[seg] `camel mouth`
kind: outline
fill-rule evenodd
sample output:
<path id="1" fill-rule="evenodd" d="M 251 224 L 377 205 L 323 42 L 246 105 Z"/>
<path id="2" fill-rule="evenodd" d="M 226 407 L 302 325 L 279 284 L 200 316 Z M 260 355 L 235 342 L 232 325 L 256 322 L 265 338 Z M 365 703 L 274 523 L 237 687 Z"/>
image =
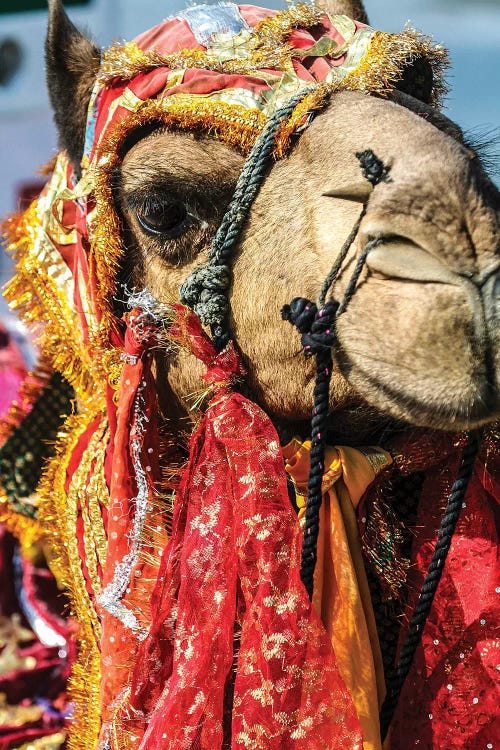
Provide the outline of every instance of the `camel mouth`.
<path id="1" fill-rule="evenodd" d="M 492 278 L 496 279 L 497 286 L 500 272 L 500 259 L 494 261 L 477 273 L 461 273 L 456 270 L 452 270 L 444 261 L 428 250 L 408 238 L 396 235 L 368 237 L 379 241 L 367 256 L 366 266 L 372 273 L 388 279 L 397 279 L 425 283 L 439 283 L 455 285 L 459 285 L 465 282 L 471 282 L 480 288 L 489 282 Z"/>

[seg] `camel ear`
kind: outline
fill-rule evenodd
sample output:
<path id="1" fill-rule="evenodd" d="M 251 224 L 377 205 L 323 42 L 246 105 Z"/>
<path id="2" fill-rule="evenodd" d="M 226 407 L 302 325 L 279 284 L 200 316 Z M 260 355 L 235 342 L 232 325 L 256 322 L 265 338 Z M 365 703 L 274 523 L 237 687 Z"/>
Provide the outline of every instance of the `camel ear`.
<path id="1" fill-rule="evenodd" d="M 316 7 L 326 11 L 332 15 L 337 14 L 346 15 L 351 18 L 362 22 L 368 24 L 368 18 L 362 0 L 315 0 Z"/>
<path id="2" fill-rule="evenodd" d="M 78 174 L 83 153 L 88 104 L 96 74 L 99 67 L 101 51 L 95 44 L 78 30 L 69 19 L 60 0 L 48 0 L 49 18 L 45 50 L 46 54 L 46 70 L 48 90 L 59 135 L 59 143 L 61 148 L 66 150 Z"/>

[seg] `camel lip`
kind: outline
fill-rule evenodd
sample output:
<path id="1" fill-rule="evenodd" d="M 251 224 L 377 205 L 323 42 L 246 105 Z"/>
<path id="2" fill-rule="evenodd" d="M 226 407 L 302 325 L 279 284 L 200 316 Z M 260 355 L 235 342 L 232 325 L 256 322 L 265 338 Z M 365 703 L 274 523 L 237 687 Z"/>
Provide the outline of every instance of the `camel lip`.
<path id="1" fill-rule="evenodd" d="M 381 237 L 382 242 L 375 247 L 367 256 L 366 265 L 371 272 L 379 274 L 389 279 L 398 279 L 420 283 L 436 283 L 458 285 L 462 283 L 463 277 L 450 269 L 434 255 L 408 239 L 397 236 L 393 237 Z"/>
<path id="2" fill-rule="evenodd" d="M 363 381 L 370 384 L 387 398 L 391 406 L 383 411 L 393 419 L 400 420 L 417 427 L 422 427 L 447 431 L 464 431 L 485 426 L 500 421 L 500 393 L 487 389 L 486 393 L 477 393 L 477 398 L 473 399 L 473 403 L 442 403 L 435 405 L 416 397 L 412 397 L 407 393 L 400 393 L 396 387 L 387 383 L 360 367 L 358 362 L 357 367 L 357 377 L 353 380 L 352 385 L 359 394 L 372 408 L 380 409 L 380 405 L 373 402 L 365 392 Z"/>

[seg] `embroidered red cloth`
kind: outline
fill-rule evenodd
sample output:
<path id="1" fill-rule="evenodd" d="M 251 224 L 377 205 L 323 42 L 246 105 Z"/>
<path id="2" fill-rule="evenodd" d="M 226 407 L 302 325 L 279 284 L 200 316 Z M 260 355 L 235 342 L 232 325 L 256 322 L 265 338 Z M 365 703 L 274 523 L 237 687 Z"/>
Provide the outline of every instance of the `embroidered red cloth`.
<path id="1" fill-rule="evenodd" d="M 498 708 L 500 704 L 500 622 L 498 616 L 498 601 L 500 594 L 500 579 L 498 561 L 498 541 L 500 486 L 498 480 L 500 466 L 497 454 L 485 462 L 478 460 L 471 480 L 434 602 L 409 674 L 402 691 L 394 720 L 390 746 L 391 750 L 459 748 L 466 750 L 490 750 L 500 745 L 500 724 L 498 720 Z M 408 603 L 408 613 L 412 611 L 431 559 L 443 510 L 442 505 L 456 476 L 458 460 L 447 455 L 445 463 L 440 463 L 427 472 L 418 511 L 409 583 L 411 593 Z"/>
<path id="2" fill-rule="evenodd" d="M 214 385 L 215 395 L 191 441 L 189 462 L 177 494 L 172 536 L 164 552 L 152 603 L 152 628 L 140 648 L 133 677 L 131 704 L 133 715 L 143 714 L 145 731 L 139 748 L 217 750 L 224 745 L 224 696 L 232 694 L 231 747 L 270 750 L 362 748 L 361 729 L 350 697 L 338 671 L 330 640 L 310 603 L 299 576 L 300 529 L 289 500 L 279 439 L 270 420 L 259 407 L 232 389 L 230 383 L 241 370 L 235 350 L 230 346 L 218 355 L 193 314 L 181 312 L 181 325 L 174 326 L 173 334 L 183 338 L 187 332 L 190 346 L 207 367 L 206 380 Z"/>

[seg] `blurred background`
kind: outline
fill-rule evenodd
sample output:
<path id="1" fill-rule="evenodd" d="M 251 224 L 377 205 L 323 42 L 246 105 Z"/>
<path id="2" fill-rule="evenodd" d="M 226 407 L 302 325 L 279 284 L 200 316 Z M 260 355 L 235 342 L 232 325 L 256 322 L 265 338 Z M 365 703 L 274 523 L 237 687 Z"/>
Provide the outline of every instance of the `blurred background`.
<path id="1" fill-rule="evenodd" d="M 45 91 L 43 50 L 46 22 L 46 0 L 0 0 L 0 217 L 16 210 L 37 192 L 43 180 L 36 171 L 56 152 L 56 137 Z M 450 50 L 452 65 L 449 75 L 450 92 L 446 104 L 445 112 L 479 140 L 487 139 L 500 124 L 500 0 L 365 0 L 372 27 L 399 32 L 408 21 L 415 27 L 430 34 Z M 66 7 L 74 23 L 81 28 L 90 30 L 94 39 L 104 46 L 115 40 L 128 39 L 185 6 L 185 0 L 65 0 Z M 0 281 L 4 283 L 10 272 L 9 263 L 4 253 L 0 251 Z M 262 0 L 261 4 L 276 8 L 285 7 L 284 0 Z M 492 175 L 500 185 L 499 173 Z"/>

